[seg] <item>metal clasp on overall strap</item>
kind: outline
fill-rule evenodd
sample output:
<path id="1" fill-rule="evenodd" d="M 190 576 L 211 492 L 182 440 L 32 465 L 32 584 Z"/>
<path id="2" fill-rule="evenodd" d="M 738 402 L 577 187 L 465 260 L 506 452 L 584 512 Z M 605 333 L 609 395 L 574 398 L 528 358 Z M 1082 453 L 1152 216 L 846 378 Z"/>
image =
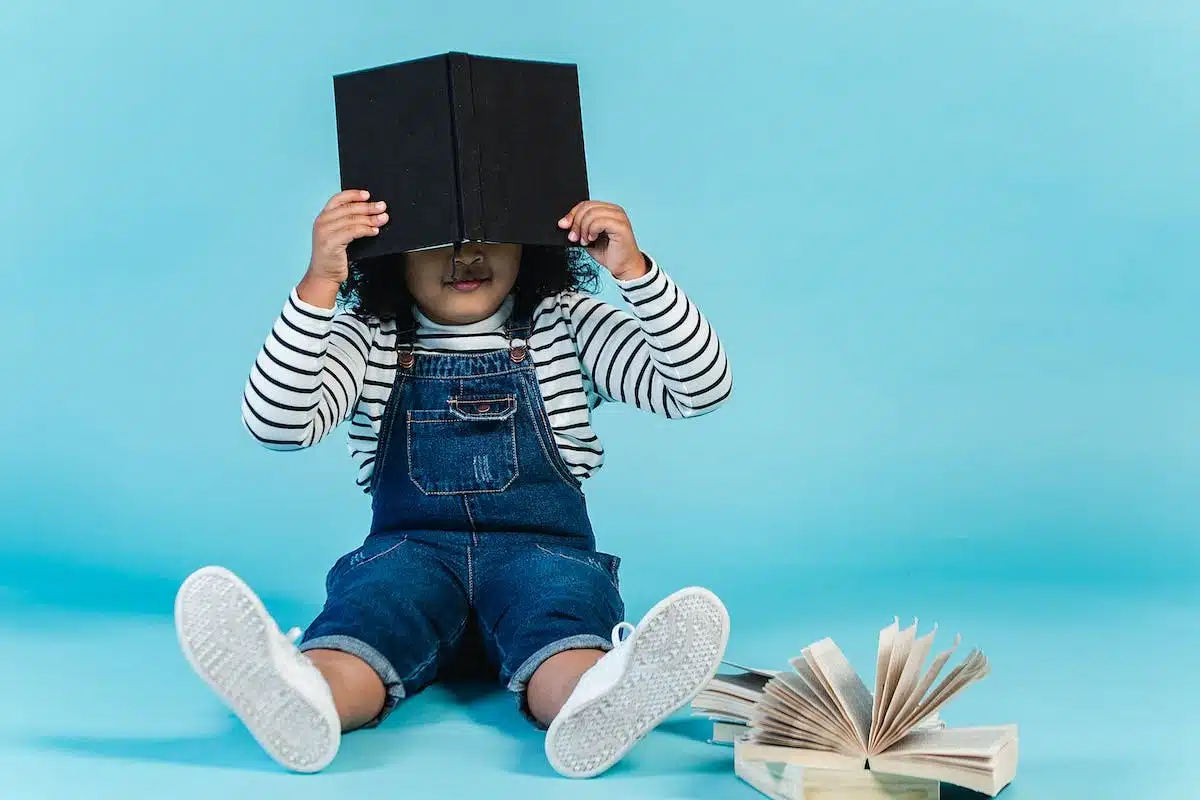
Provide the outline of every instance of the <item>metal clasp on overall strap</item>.
<path id="1" fill-rule="evenodd" d="M 518 334 L 524 332 L 524 329 L 519 329 L 515 331 L 510 327 L 507 331 L 509 342 L 509 355 L 512 362 L 516 363 L 520 363 L 525 360 L 528 355 L 528 349 L 525 342 Z"/>

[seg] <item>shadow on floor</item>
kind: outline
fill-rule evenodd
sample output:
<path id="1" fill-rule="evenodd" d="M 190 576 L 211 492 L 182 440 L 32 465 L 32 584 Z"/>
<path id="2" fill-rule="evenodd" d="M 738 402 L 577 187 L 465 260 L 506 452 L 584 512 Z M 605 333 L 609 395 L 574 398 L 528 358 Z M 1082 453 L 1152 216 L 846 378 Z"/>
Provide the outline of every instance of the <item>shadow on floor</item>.
<path id="1" fill-rule="evenodd" d="M 619 763 L 606 774 L 615 777 L 625 775 L 642 777 L 658 775 L 676 775 L 683 771 L 698 777 L 715 774 L 727 775 L 732 770 L 731 751 L 707 743 L 707 735 L 711 730 L 711 723 L 682 716 L 674 716 L 664 722 Z M 505 689 L 476 681 L 451 681 L 438 688 L 448 697 L 442 702 L 461 707 L 470 721 L 504 734 L 519 747 L 519 757 L 509 771 L 528 776 L 552 778 L 556 776 L 549 764 L 544 749 L 545 735 L 520 713 L 514 695 Z M 685 739 L 700 746 L 685 768 L 679 766 L 679 739 Z"/>
<path id="2" fill-rule="evenodd" d="M 164 738 L 142 737 L 42 736 L 30 742 L 36 748 L 56 751 L 68 755 L 124 761 L 212 767 L 243 771 L 268 772 L 279 772 L 279 768 L 264 753 L 244 727 L 232 720 L 228 732 L 207 736 Z"/>
<path id="3" fill-rule="evenodd" d="M 20 613 L 5 614 L 5 623 L 20 625 L 25 618 L 36 617 L 38 611 L 55 612 L 81 612 L 128 616 L 172 616 L 176 590 L 187 574 L 169 575 L 146 573 L 112 564 L 89 562 L 62 555 L 24 552 L 0 552 L 0 610 L 20 609 Z M 319 609 L 318 604 L 293 598 L 264 595 L 263 601 L 277 619 L 310 619 Z"/>
<path id="4" fill-rule="evenodd" d="M 219 769 L 283 774 L 283 770 L 270 759 L 236 717 L 229 715 L 227 728 L 211 734 L 181 737 L 118 737 L 63 735 L 40 736 L 26 742 L 28 746 L 70 755 L 121 761 L 210 767 Z M 436 691 L 404 703 L 401 711 L 393 715 L 379 728 L 354 732 L 344 736 L 337 758 L 324 773 L 329 774 L 361 772 L 387 768 L 396 761 L 396 754 L 404 752 L 403 741 L 454 714 L 454 706 Z"/>

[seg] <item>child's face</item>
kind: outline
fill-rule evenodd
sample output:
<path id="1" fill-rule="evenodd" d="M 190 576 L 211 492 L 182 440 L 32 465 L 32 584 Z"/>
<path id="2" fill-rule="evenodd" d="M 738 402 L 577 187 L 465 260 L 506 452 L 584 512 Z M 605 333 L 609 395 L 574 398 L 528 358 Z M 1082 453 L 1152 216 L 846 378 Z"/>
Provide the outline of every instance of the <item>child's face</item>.
<path id="1" fill-rule="evenodd" d="M 462 245 L 456 256 L 453 246 L 411 253 L 406 255 L 406 284 L 421 311 L 434 322 L 451 325 L 471 324 L 487 318 L 498 310 L 513 287 L 518 273 L 522 247 L 518 244 L 490 244 L 468 243 Z"/>

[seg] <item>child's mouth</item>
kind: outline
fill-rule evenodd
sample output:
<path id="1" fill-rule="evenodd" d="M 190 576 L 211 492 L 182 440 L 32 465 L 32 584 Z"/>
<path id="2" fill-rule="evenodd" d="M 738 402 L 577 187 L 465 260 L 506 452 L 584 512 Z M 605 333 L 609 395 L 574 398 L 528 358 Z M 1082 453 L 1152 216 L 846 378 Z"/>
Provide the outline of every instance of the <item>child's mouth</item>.
<path id="1" fill-rule="evenodd" d="M 454 281 L 450 284 L 456 291 L 463 292 L 472 292 L 478 289 L 491 279 L 481 278 L 480 279 L 464 280 L 458 280 Z"/>

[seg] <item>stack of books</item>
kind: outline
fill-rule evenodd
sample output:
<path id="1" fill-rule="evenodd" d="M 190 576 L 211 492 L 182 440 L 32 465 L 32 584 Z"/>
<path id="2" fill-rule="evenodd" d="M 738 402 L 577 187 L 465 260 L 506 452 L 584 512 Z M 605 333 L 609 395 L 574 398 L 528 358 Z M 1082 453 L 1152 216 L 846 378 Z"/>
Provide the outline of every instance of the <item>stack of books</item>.
<path id="1" fill-rule="evenodd" d="M 735 774 L 767 796 L 783 800 L 814 800 L 833 797 L 858 800 L 937 800 L 943 782 L 994 797 L 1014 780 L 1018 758 L 1018 733 L 1016 724 L 974 727 L 947 727 L 937 712 L 954 696 L 989 673 L 989 662 L 977 648 L 934 685 L 962 638 L 924 667 L 937 629 L 918 638 L 916 623 L 902 631 L 897 620 L 880 632 L 873 693 L 830 638 L 815 642 L 790 661 L 791 670 L 763 670 L 727 663 L 732 671 L 719 673 L 692 702 L 692 713 L 712 720 L 714 742 L 733 745 Z"/>

